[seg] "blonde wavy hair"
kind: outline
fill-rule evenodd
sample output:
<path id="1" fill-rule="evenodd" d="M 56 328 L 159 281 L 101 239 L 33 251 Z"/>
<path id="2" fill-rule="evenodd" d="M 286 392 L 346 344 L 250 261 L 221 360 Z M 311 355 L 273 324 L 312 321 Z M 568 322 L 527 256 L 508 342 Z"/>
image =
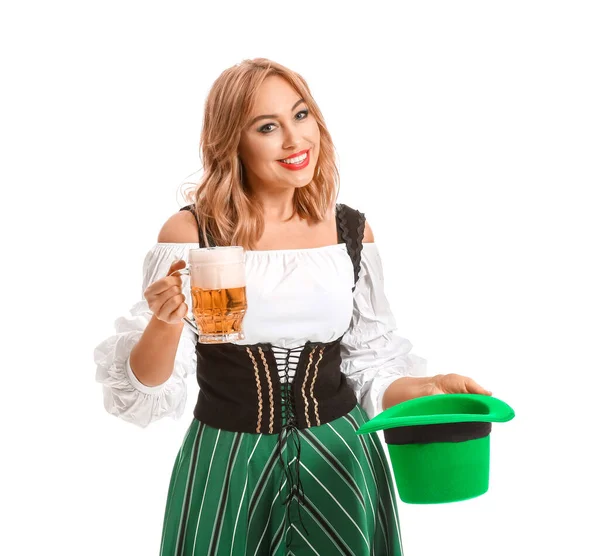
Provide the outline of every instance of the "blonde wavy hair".
<path id="1" fill-rule="evenodd" d="M 194 206 L 205 245 L 209 245 L 208 236 L 212 237 L 216 245 L 240 245 L 252 251 L 264 231 L 264 219 L 262 205 L 252 195 L 252 191 L 244 182 L 243 166 L 238 156 L 238 151 L 242 130 L 249 122 L 258 89 L 268 76 L 277 75 L 285 79 L 304 100 L 318 124 L 320 135 L 320 151 L 313 178 L 309 184 L 294 191 L 292 218 L 297 215 L 312 222 L 322 221 L 338 196 L 340 179 L 336 161 L 335 147 L 322 115 L 304 78 L 286 67 L 265 58 L 257 58 L 244 61 L 225 70 L 212 85 L 205 103 L 203 124 L 200 142 L 200 154 L 203 170 L 201 180 L 185 192 L 185 200 Z"/>

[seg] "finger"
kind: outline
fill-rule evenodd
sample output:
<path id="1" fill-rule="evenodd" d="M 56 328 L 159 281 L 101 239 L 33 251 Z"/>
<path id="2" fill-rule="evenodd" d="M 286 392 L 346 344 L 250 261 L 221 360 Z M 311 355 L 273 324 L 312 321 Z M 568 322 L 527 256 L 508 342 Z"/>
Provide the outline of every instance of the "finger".
<path id="1" fill-rule="evenodd" d="M 149 298 L 158 297 L 168 292 L 175 291 L 172 289 L 176 287 L 181 288 L 182 286 L 182 279 L 178 274 L 173 276 L 167 277 L 158 280 L 150 285 L 146 290 L 144 294 L 147 299 Z"/>
<path id="2" fill-rule="evenodd" d="M 170 320 L 172 314 L 179 308 L 181 304 L 185 303 L 185 298 L 183 294 L 179 294 L 168 299 L 162 304 L 158 311 L 158 312 L 162 317 L 164 319 Z"/>
<path id="3" fill-rule="evenodd" d="M 180 286 L 173 286 L 154 297 L 152 304 L 156 313 L 164 313 L 165 304 L 181 295 L 180 299 L 185 297 Z M 174 310 L 172 307 L 169 312 Z"/>
<path id="4" fill-rule="evenodd" d="M 168 319 L 170 321 L 172 321 L 177 320 L 182 321 L 185 316 L 187 315 L 188 309 L 187 305 L 184 301 L 176 310 L 169 314 Z"/>
<path id="5" fill-rule="evenodd" d="M 145 296 L 158 296 L 174 286 L 182 286 L 182 280 L 181 275 L 177 274 L 172 275 L 170 274 L 181 268 L 185 268 L 186 262 L 183 260 L 177 260 L 170 265 L 169 270 L 165 278 L 157 280 L 148 286 L 145 292 Z"/>
<path id="6" fill-rule="evenodd" d="M 480 385 L 471 378 L 465 377 L 465 384 L 467 393 L 479 394 L 484 395 L 490 395 L 493 393 Z"/>

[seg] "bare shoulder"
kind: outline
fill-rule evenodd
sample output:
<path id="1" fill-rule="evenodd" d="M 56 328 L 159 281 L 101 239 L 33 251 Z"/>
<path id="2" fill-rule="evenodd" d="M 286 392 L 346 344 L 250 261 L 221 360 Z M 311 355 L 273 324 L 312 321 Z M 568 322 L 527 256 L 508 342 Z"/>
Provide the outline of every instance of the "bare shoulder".
<path id="1" fill-rule="evenodd" d="M 171 216 L 164 224 L 159 232 L 157 242 L 160 243 L 197 243 L 199 240 L 199 236 L 197 224 L 194 214 L 188 210 L 181 210 Z"/>
<path id="2" fill-rule="evenodd" d="M 363 238 L 363 243 L 374 243 L 374 237 L 373 232 L 369 224 L 365 219 L 365 228 Z"/>

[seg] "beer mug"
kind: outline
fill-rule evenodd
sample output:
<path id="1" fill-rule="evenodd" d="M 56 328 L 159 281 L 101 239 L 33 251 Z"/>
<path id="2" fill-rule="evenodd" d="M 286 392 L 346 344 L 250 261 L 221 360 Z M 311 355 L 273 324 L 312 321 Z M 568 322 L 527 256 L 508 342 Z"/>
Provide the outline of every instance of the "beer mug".
<path id="1" fill-rule="evenodd" d="M 242 322 L 247 309 L 245 265 L 245 255 L 244 248 L 240 246 L 220 246 L 216 247 L 197 248 L 189 250 L 189 263 L 185 268 L 172 273 L 189 274 L 192 304 L 192 315 L 185 316 L 186 323 L 196 329 L 199 343 L 226 343 L 244 339 Z"/>

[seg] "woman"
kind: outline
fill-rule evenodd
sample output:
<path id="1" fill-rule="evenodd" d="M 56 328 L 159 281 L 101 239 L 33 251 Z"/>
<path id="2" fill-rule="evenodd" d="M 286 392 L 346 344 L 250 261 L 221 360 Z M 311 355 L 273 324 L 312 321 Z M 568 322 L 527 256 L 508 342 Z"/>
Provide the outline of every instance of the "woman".
<path id="1" fill-rule="evenodd" d="M 384 294 L 381 262 L 371 228 L 361 212 L 336 203 L 338 180 L 333 144 L 321 114 L 303 77 L 267 59 L 254 59 L 231 67 L 218 78 L 208 95 L 201 141 L 204 175 L 189 204 L 168 219 L 144 262 L 144 299 L 132 307 L 132 316 L 116 320 L 116 334 L 96 347 L 97 380 L 103 384 L 105 407 L 109 413 L 143 427 L 167 414 L 179 419 L 186 405 L 186 376 L 196 373 L 200 388 L 193 418 L 173 467 L 164 518 L 160 555 L 244 555 L 299 554 L 402 555 L 402 549 L 394 487 L 384 451 L 376 434 L 356 435 L 355 430 L 384 409 L 416 396 L 454 392 L 489 393 L 469 378 L 453 374 L 425 377 L 425 360 L 410 353 L 411 342 L 394 334 L 395 322 Z M 199 245 L 240 245 L 245 246 L 248 308 L 244 321 L 245 340 L 219 345 L 200 344 L 182 319 L 191 307 L 188 278 L 177 273 L 186 263 L 188 250 Z"/>

